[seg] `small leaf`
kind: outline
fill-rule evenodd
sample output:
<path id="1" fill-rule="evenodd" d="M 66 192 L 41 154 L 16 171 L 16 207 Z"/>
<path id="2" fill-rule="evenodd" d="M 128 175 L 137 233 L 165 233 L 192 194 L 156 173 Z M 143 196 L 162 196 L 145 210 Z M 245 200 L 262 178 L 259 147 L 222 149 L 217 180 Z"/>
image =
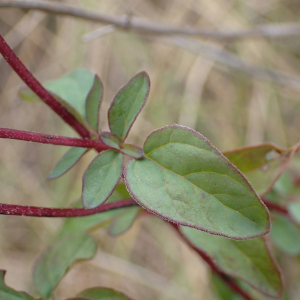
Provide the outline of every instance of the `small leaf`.
<path id="1" fill-rule="evenodd" d="M 75 165 L 75 164 L 89 149 L 77 147 L 72 147 L 74 148 L 69 149 L 58 162 L 54 168 L 47 177 L 47 179 L 53 179 L 58 177 L 62 175 L 68 171 L 71 167 Z"/>
<path id="2" fill-rule="evenodd" d="M 121 147 L 120 151 L 125 154 L 134 158 L 138 159 L 144 156 L 144 150 L 141 148 L 137 146 L 130 144 L 122 144 Z"/>
<path id="3" fill-rule="evenodd" d="M 271 229 L 270 234 L 270 238 L 274 245 L 282 251 L 290 255 L 296 255 L 300 253 L 300 237 L 298 228 L 290 221 L 286 218 L 281 216 L 276 216 L 273 220 Z"/>
<path id="4" fill-rule="evenodd" d="M 28 293 L 23 292 L 19 292 L 9 287 L 5 284 L 4 279 L 6 271 L 2 270 L 0 270 L 0 299 L 7 300 L 33 300 L 35 299 L 27 294 Z"/>
<path id="5" fill-rule="evenodd" d="M 299 225 L 300 223 L 300 201 L 294 201 L 296 202 L 289 203 L 287 207 L 289 212 L 295 222 L 296 221 Z"/>
<path id="6" fill-rule="evenodd" d="M 89 216 L 79 218 L 75 217 L 66 218 L 66 219 L 62 228 L 59 235 L 59 239 L 66 236 L 72 234 L 89 230 L 89 231 L 95 229 L 105 226 L 111 223 L 114 217 L 119 214 L 124 210 L 131 209 L 132 207 L 128 208 L 123 208 L 107 211 Z M 119 183 L 111 195 L 106 202 L 107 203 L 115 202 L 121 200 L 131 198 L 126 188 L 124 183 Z M 82 207 L 82 203 L 80 200 L 75 207 Z"/>
<path id="7" fill-rule="evenodd" d="M 86 98 L 86 119 L 89 124 L 96 132 L 100 132 L 99 119 L 99 113 L 103 92 L 103 85 L 98 75 L 95 75 L 94 78 L 93 84 Z"/>
<path id="8" fill-rule="evenodd" d="M 108 231 L 109 235 L 115 236 L 119 235 L 125 232 L 130 229 L 136 219 L 138 214 L 141 210 L 142 209 L 139 206 L 135 207 L 130 207 L 126 209 L 125 209 L 116 215 L 110 224 Z"/>
<path id="9" fill-rule="evenodd" d="M 278 267 L 270 253 L 270 251 L 265 241 L 262 237 L 244 241 L 237 241 L 218 236 L 211 235 L 192 228 L 181 226 L 180 230 L 194 246 L 207 254 L 220 269 L 225 274 L 241 279 L 248 283 L 254 288 L 268 296 L 275 297 L 279 297 L 283 291 L 283 285 L 281 277 L 281 273 Z"/>
<path id="10" fill-rule="evenodd" d="M 98 155 L 91 163 L 86 170 L 83 177 L 83 183 L 82 196 L 83 206 L 88 209 L 96 207 L 104 203 L 109 197 L 118 183 L 122 174 L 123 160 L 123 154 L 117 152 L 113 150 L 105 150 Z"/>
<path id="11" fill-rule="evenodd" d="M 246 177 L 250 182 L 255 190 L 259 195 L 263 195 L 267 193 L 274 184 L 280 175 L 284 170 L 283 166 L 289 161 L 292 150 L 280 148 L 271 143 L 266 143 L 260 145 L 244 147 L 223 152 L 223 155 L 227 157 L 231 163 L 233 163 Z"/>
<path id="12" fill-rule="evenodd" d="M 76 235 L 70 236 L 55 243 L 42 254 L 34 268 L 33 279 L 35 286 L 41 296 L 48 299 L 51 295 L 55 288 L 73 263 L 78 260 L 91 259 L 96 253 L 97 246 L 93 238 L 84 233 L 81 233 Z"/>
<path id="13" fill-rule="evenodd" d="M 100 133 L 100 138 L 102 142 L 108 146 L 116 149 L 120 149 L 120 145 L 122 142 L 122 140 L 116 135 L 110 132 L 105 132 L 105 131 Z"/>
<path id="14" fill-rule="evenodd" d="M 108 112 L 109 125 L 111 132 L 117 135 L 124 141 L 133 123 L 143 107 L 147 99 L 149 92 L 150 85 L 150 81 L 149 77 L 146 72 L 140 72 L 134 77 L 124 86 L 121 88 L 114 98 Z"/>
<path id="15" fill-rule="evenodd" d="M 93 300 L 130 300 L 132 299 L 122 293 L 109 288 L 99 287 L 94 287 L 96 288 L 91 288 L 84 291 L 79 294 L 78 296 L 87 298 Z"/>
<path id="16" fill-rule="evenodd" d="M 268 211 L 241 172 L 237 169 L 204 137 L 199 133 L 189 128 L 177 125 L 171 125 L 152 132 L 144 144 L 145 158 L 130 161 L 124 171 L 126 186 L 132 196 L 141 206 L 167 220 L 183 225 L 206 231 L 214 234 L 221 235 L 235 239 L 245 239 L 263 235 L 267 233 L 270 227 Z"/>

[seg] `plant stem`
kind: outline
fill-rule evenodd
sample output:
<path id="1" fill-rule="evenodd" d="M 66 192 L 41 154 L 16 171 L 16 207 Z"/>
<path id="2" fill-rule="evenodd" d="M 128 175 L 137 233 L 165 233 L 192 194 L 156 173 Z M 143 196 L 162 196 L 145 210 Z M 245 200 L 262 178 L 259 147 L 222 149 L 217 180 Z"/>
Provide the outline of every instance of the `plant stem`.
<path id="1" fill-rule="evenodd" d="M 178 225 L 173 223 L 170 223 L 187 245 L 199 254 L 206 263 L 211 267 L 212 271 L 222 279 L 234 292 L 240 295 L 243 299 L 248 300 L 254 300 L 253 298 L 240 288 L 238 284 L 233 281 L 230 277 L 224 274 L 208 255 L 204 252 L 196 247 L 183 235 L 179 229 Z"/>
<path id="2" fill-rule="evenodd" d="M 265 204 L 269 210 L 275 211 L 282 214 L 286 215 L 290 215 L 289 214 L 288 210 L 284 207 L 275 203 L 269 201 L 263 198 L 262 199 L 262 200 Z"/>
<path id="3" fill-rule="evenodd" d="M 121 201 L 104 204 L 92 209 L 78 208 L 50 208 L 42 207 L 28 206 L 5 204 L 0 204 L 0 214 L 5 215 L 23 216 L 38 217 L 53 217 L 57 218 L 72 217 L 80 217 L 92 215 L 106 211 L 136 205 L 138 204 L 132 199 L 126 199 Z"/>
<path id="4" fill-rule="evenodd" d="M 0 52 L 9 65 L 10 65 L 19 76 L 37 96 L 38 96 L 69 125 L 78 132 L 78 134 L 85 138 L 89 138 L 90 134 L 88 130 L 80 123 L 76 119 L 71 113 L 50 94 L 23 64 L 12 50 L 5 41 L 0 34 Z"/>
<path id="5" fill-rule="evenodd" d="M 91 148 L 95 148 L 98 152 L 105 150 L 112 148 L 103 143 L 99 140 L 85 139 L 72 138 L 68 137 L 53 135 L 38 133 L 12 129 L 6 128 L 0 128 L 0 138 L 14 139 L 40 143 L 56 145 L 69 146 L 76 147 Z"/>

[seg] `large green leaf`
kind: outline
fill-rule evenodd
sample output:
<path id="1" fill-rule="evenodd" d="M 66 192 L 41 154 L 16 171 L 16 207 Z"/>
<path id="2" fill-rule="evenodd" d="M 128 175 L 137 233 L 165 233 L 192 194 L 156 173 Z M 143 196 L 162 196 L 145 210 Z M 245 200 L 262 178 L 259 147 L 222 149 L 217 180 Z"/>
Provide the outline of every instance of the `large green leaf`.
<path id="1" fill-rule="evenodd" d="M 227 157 L 246 177 L 250 182 L 255 190 L 259 195 L 263 195 L 267 193 L 274 184 L 280 175 L 284 171 L 284 167 L 289 160 L 292 150 L 280 148 L 271 143 L 266 143 L 259 145 L 244 147 L 223 152 L 223 155 Z"/>
<path id="2" fill-rule="evenodd" d="M 237 169 L 204 137 L 199 133 L 191 129 L 178 125 L 171 125 L 152 132 L 144 144 L 145 158 L 129 162 L 124 172 L 126 185 L 133 198 L 142 206 L 148 210 L 166 219 L 179 224 L 192 227 L 212 233 L 236 239 L 245 239 L 263 235 L 269 231 L 270 224 L 268 211 L 241 172 Z"/>
<path id="3" fill-rule="evenodd" d="M 38 291 L 43 297 L 48 299 L 58 284 L 69 268 L 75 261 L 92 258 L 96 252 L 97 246 L 92 237 L 84 233 L 80 233 L 80 234 L 69 236 L 55 243 L 42 254 L 34 268 L 33 279 L 35 286 Z"/>
<path id="4" fill-rule="evenodd" d="M 111 223 L 114 218 L 123 211 L 128 210 L 135 209 L 135 207 L 128 207 L 126 208 L 122 208 L 103 212 L 89 216 L 83 217 L 77 218 L 79 217 L 67 218 L 64 222 L 64 224 L 59 234 L 59 238 L 72 234 L 85 231 L 87 230 L 91 230 L 99 228 Z M 131 198 L 126 188 L 124 183 L 119 183 L 112 194 L 108 199 L 106 203 L 116 202 L 121 200 Z M 74 207 L 82 207 L 82 202 L 80 200 Z"/>
<path id="5" fill-rule="evenodd" d="M 101 81 L 98 75 L 95 75 L 94 78 L 93 84 L 86 98 L 86 119 L 89 124 L 96 132 L 100 132 L 99 119 L 99 113 L 103 92 L 103 86 Z"/>
<path id="6" fill-rule="evenodd" d="M 147 99 L 149 91 L 150 85 L 150 81 L 149 77 L 146 72 L 140 72 L 134 77 L 123 87 L 119 91 L 114 98 L 108 112 L 109 125 L 111 132 L 117 135 L 123 140 L 125 139 L 131 127 L 137 116 L 143 107 Z"/>
<path id="7" fill-rule="evenodd" d="M 300 253 L 300 235 L 299 230 L 288 218 L 281 216 L 275 216 L 272 220 L 272 227 L 270 233 L 271 240 L 275 246 L 284 252 L 290 255 L 296 255 Z"/>
<path id="8" fill-rule="evenodd" d="M 0 299 L 3 300 L 33 300 L 35 299 L 27 294 L 28 293 L 23 292 L 19 292 L 5 285 L 4 279 L 6 271 L 2 270 L 0 270 Z"/>
<path id="9" fill-rule="evenodd" d="M 79 294 L 78 296 L 87 298 L 93 300 L 128 300 L 132 299 L 128 297 L 122 293 L 109 288 L 97 287 L 93 288 L 91 288 L 84 291 Z"/>
<path id="10" fill-rule="evenodd" d="M 98 155 L 90 164 L 86 170 L 83 177 L 82 199 L 84 208 L 93 208 L 98 206 L 104 203 L 109 197 L 118 183 L 122 174 L 123 162 L 123 154 L 119 153 L 114 150 L 105 150 Z"/>
<path id="11" fill-rule="evenodd" d="M 69 149 L 58 162 L 54 168 L 47 177 L 47 179 L 53 179 L 58 177 L 62 175 L 68 171 L 71 167 L 75 165 L 75 164 L 89 149 L 77 147 L 72 147 L 74 148 Z"/>
<path id="12" fill-rule="evenodd" d="M 218 236 L 212 235 L 189 227 L 181 226 L 180 230 L 194 246 L 207 254 L 219 268 L 223 272 L 228 275 L 241 279 L 248 283 L 254 288 L 271 297 L 279 297 L 283 291 L 283 286 L 281 277 L 281 273 L 278 267 L 270 253 L 269 249 L 263 237 L 253 239 L 244 241 L 237 241 Z"/>

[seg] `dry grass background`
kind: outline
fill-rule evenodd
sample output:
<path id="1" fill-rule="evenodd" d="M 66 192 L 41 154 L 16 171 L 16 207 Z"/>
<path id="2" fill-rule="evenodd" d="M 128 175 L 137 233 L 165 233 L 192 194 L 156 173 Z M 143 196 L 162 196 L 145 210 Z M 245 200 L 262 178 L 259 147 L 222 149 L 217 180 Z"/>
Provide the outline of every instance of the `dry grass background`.
<path id="1" fill-rule="evenodd" d="M 105 92 L 101 115 L 103 128 L 107 128 L 106 112 L 111 99 L 118 88 L 139 71 L 145 70 L 149 73 L 152 85 L 148 103 L 130 132 L 129 141 L 142 145 L 145 138 L 152 130 L 168 124 L 177 123 L 192 127 L 210 139 L 221 151 L 240 146 L 270 141 L 284 147 L 290 146 L 298 140 L 300 131 L 300 88 L 283 85 L 245 74 L 189 49 L 179 40 L 176 45 L 162 37 L 148 37 L 129 31 L 119 30 L 84 43 L 82 37 L 86 34 L 101 27 L 99 23 L 73 18 L 14 8 L 0 8 L 0 31 L 25 64 L 40 81 L 44 82 L 58 77 L 76 68 L 87 67 L 99 74 L 103 81 Z M 150 217 L 139 221 L 129 232 L 118 238 L 108 237 L 105 232 L 100 230 L 94 233 L 100 246 L 96 259 L 75 267 L 63 280 L 56 293 L 56 299 L 73 296 L 82 288 L 97 285 L 104 285 L 121 288 L 137 299 L 209 299 L 209 279 L 206 267 L 176 236 L 164 223 Z M 111 1 L 93 0 L 80 1 L 73 0 L 64 2 L 117 15 L 130 14 L 153 21 L 159 21 L 177 25 L 226 30 L 271 23 L 299 21 L 299 0 L 266 0 L 262 1 L 222 0 L 207 1 L 201 0 L 141 0 Z M 82 172 L 94 154 L 89 154 L 72 171 L 55 181 L 45 181 L 47 175 L 66 148 L 8 140 L 0 140 L 0 180 L 1 202 L 6 203 L 46 206 L 65 207 L 80 196 Z M 34 291 L 31 281 L 31 268 L 37 256 L 53 239 L 63 220 L 0 216 L 0 268 L 8 270 L 7 283 L 19 290 Z M 53 134 L 76 136 L 59 118 L 42 103 L 24 103 L 16 96 L 22 81 L 0 57 L 0 126 Z M 250 38 L 231 41 L 213 41 L 205 38 L 200 41 L 229 52 L 244 60 L 259 66 L 286 72 L 300 78 L 300 40 L 298 36 L 273 39 L 261 38 Z"/>

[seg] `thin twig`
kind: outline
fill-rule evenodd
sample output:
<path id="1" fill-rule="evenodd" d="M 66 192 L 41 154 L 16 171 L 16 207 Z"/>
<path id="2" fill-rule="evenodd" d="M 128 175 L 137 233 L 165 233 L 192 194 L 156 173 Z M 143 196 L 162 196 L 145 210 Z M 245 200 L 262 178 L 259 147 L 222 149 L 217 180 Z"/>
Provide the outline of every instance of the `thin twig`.
<path id="1" fill-rule="evenodd" d="M 269 201 L 264 198 L 262 198 L 262 200 L 269 210 L 277 212 L 285 215 L 289 215 L 288 209 L 287 208 L 277 204 Z"/>
<path id="2" fill-rule="evenodd" d="M 276 70 L 266 68 L 262 67 L 241 59 L 237 56 L 212 44 L 206 43 L 196 39 L 188 37 L 176 35 L 171 36 L 159 37 L 153 36 L 155 37 L 148 36 L 148 38 L 154 38 L 162 41 L 170 43 L 179 47 L 187 49 L 198 54 L 200 54 L 207 58 L 222 64 L 228 67 L 242 72 L 257 78 L 259 79 L 277 82 L 277 83 L 291 87 L 299 91 L 300 89 L 300 77 L 287 73 Z"/>
<path id="3" fill-rule="evenodd" d="M 0 7 L 16 7 L 20 8 L 40 10 L 45 12 L 71 16 L 88 20 L 116 26 L 123 29 L 129 29 L 146 33 L 151 33 L 167 35 L 178 34 L 203 37 L 220 40 L 260 37 L 279 38 L 279 37 L 300 35 L 300 23 L 271 24 L 259 26 L 255 28 L 247 28 L 234 30 L 230 29 L 224 30 L 222 31 L 193 28 L 180 27 L 158 22 L 153 22 L 138 18 L 130 17 L 130 21 L 128 23 L 128 16 L 119 16 L 107 14 L 62 3 L 53 1 L 23 0 L 0 0 Z"/>
<path id="4" fill-rule="evenodd" d="M 99 140 L 73 138 L 55 135 L 44 134 L 40 133 L 24 131 L 20 130 L 5 128 L 0 128 L 0 138 L 9 139 L 13 139 L 33 142 L 47 144 L 67 146 L 76 147 L 90 148 L 94 148 L 98 151 L 104 151 L 102 150 L 112 149 Z"/>
<path id="5" fill-rule="evenodd" d="M 80 123 L 76 119 L 73 115 L 48 92 L 32 74 L 23 64 L 16 55 L 13 51 L 7 44 L 0 34 L 0 52 L 4 58 L 7 62 L 27 85 L 34 92 L 54 111 L 68 124 L 75 130 L 84 138 L 89 138 L 90 134 L 88 130 Z"/>
<path id="6" fill-rule="evenodd" d="M 56 218 L 75 217 L 82 217 L 92 215 L 106 211 L 131 206 L 138 205 L 133 199 L 126 199 L 121 201 L 104 204 L 92 209 L 78 208 L 50 208 L 42 207 L 28 206 L 5 204 L 0 204 L 0 215 L 28 216 L 31 217 L 52 217 Z"/>

